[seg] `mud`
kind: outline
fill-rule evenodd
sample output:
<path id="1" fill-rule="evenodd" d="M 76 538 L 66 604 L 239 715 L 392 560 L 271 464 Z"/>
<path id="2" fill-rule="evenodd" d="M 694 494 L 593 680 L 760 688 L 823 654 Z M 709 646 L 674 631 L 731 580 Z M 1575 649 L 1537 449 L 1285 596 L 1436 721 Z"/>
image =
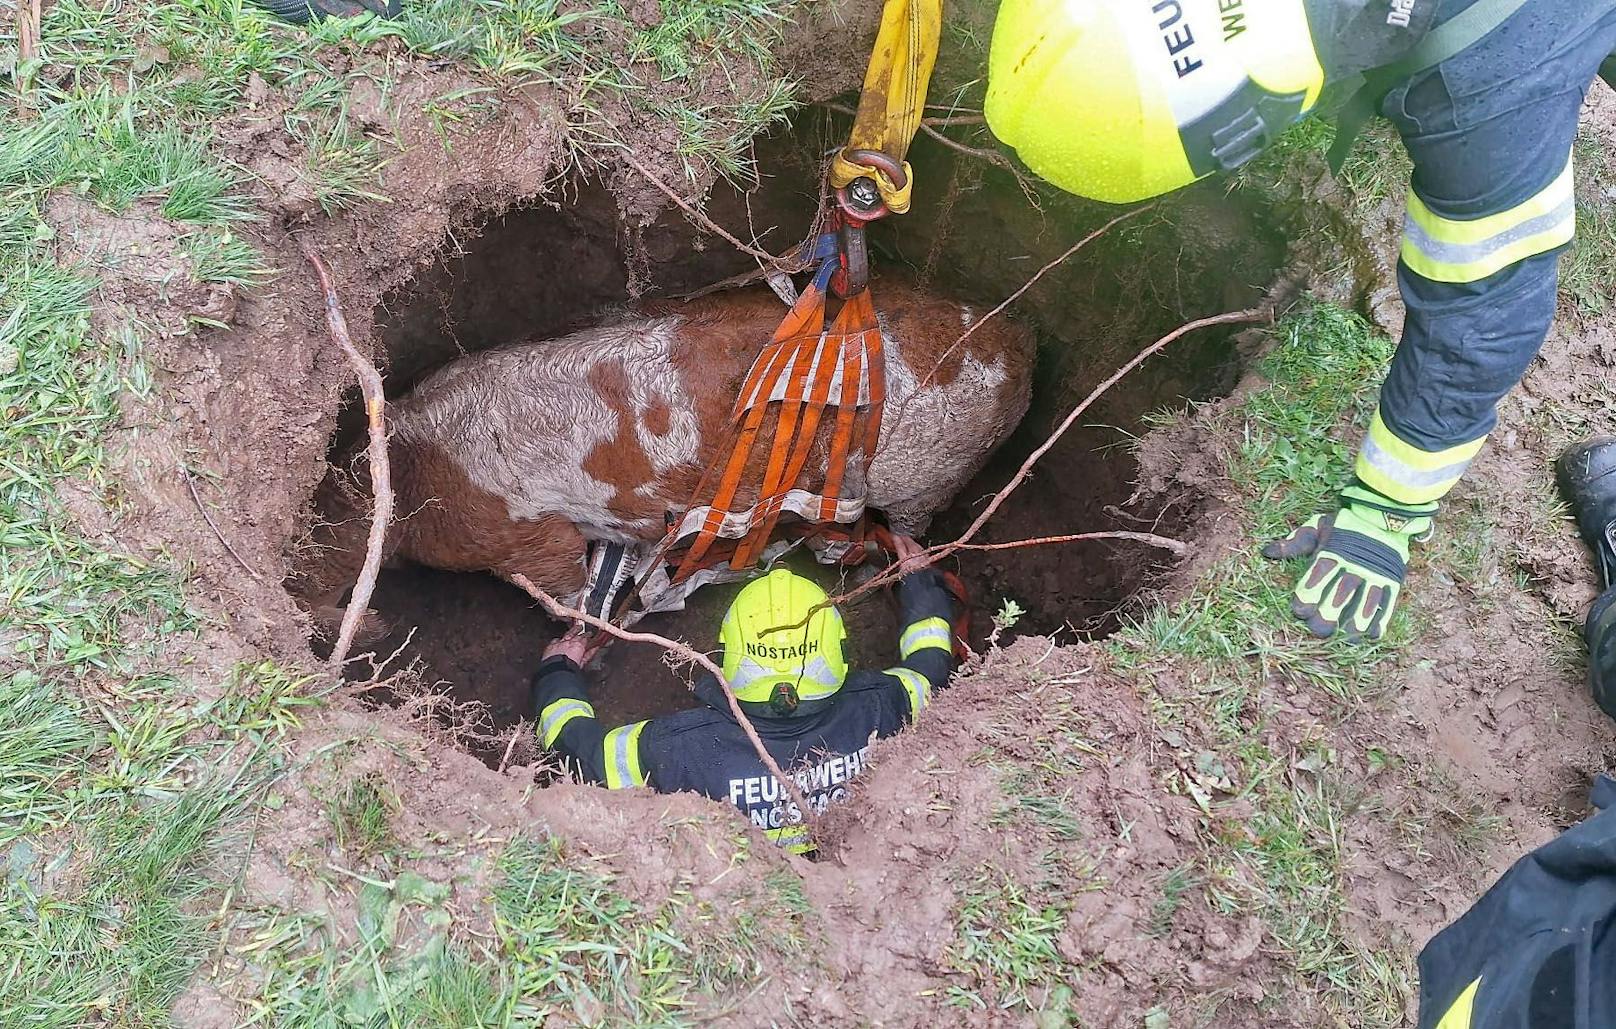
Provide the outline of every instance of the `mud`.
<path id="1" fill-rule="evenodd" d="M 1200 690 L 1192 673 L 1163 660 L 1150 697 L 1105 670 L 1092 638 L 1168 574 L 1156 555 L 1099 544 L 1017 552 L 961 563 L 982 617 L 1010 597 L 1027 609 L 1016 641 L 961 677 L 911 733 L 878 745 L 860 793 L 821 827 L 821 861 L 789 859 L 747 832 L 733 809 L 690 798 L 536 783 L 528 754 L 499 776 L 433 726 L 339 692 L 300 729 L 242 875 L 231 932 L 247 943 L 258 911 L 326 912 L 332 933 L 356 937 L 355 883 L 323 873 L 339 855 L 323 800 L 350 776 L 379 775 L 398 801 L 396 861 L 453 889 L 457 938 L 486 942 L 493 857 L 516 835 L 552 834 L 572 859 L 604 870 L 645 911 L 675 896 L 748 897 L 777 874 L 800 881 L 809 900 L 807 956 L 765 951 L 771 973 L 734 996 L 704 997 L 696 1016 L 729 1026 L 767 1022 L 998 1025 L 1031 1022 L 1013 1003 L 1092 1026 L 1141 1026 L 1160 1005 L 1176 1024 L 1311 1029 L 1332 1022 L 1308 991 L 1265 997 L 1263 983 L 1293 983 L 1282 949 L 1253 922 L 1220 912 L 1202 889 L 1163 909 L 1164 884 L 1212 839 L 1250 831 L 1238 802 L 1203 811 L 1183 795 L 1205 726 L 1158 727 L 1153 705 Z M 459 125 L 448 148 L 421 111 L 427 101 L 475 84 L 452 69 L 395 55 L 393 110 L 355 109 L 399 149 L 387 170 L 390 203 L 323 216 L 276 124 L 296 99 L 265 92 L 220 134 L 232 158 L 253 171 L 267 220 L 246 228 L 279 273 L 252 292 L 187 287 L 172 233 L 140 207 L 120 218 L 62 199 L 49 212 L 68 263 L 98 251 L 125 259 L 97 299 L 107 325 L 131 308 L 161 331 L 145 347 L 158 387 L 152 399 L 127 399 L 114 437 L 116 510 L 65 496 L 87 532 L 188 570 L 208 631 L 172 646 L 189 679 L 224 682 L 233 663 L 270 657 L 317 677 L 306 624 L 280 585 L 330 447 L 353 427 L 338 419 L 351 390 L 348 368 L 328 343 L 304 248 L 331 261 L 355 337 L 384 363 L 393 394 L 456 354 L 524 337 L 559 333 L 634 293 L 675 294 L 749 268 L 748 260 L 698 232 L 622 165 L 585 180 L 567 172 L 564 106 L 538 86 L 496 116 Z M 1354 811 L 1340 831 L 1352 933 L 1378 952 L 1405 956 L 1523 850 L 1581 814 L 1585 781 L 1616 758 L 1611 732 L 1584 695 L 1574 632 L 1593 577 L 1568 522 L 1520 500 L 1551 495 L 1548 464 L 1561 445 L 1607 420 L 1616 345 L 1605 326 L 1566 320 L 1502 412 L 1499 432 L 1451 503 L 1494 533 L 1496 561 L 1457 576 L 1421 559 L 1409 583 L 1422 621 L 1419 646 L 1387 672 L 1384 693 L 1345 703 L 1279 674 L 1246 706 L 1267 750 L 1287 757 L 1322 742 L 1336 754 L 1333 789 L 1371 783 L 1378 808 Z M 1181 193 L 1067 261 L 1011 309 L 1041 336 L 1040 392 L 1025 427 L 935 527 L 938 539 L 962 526 L 1071 403 L 1149 340 L 1193 316 L 1247 305 L 1304 255 L 1285 248 L 1280 214 L 1215 184 Z M 1142 525 L 1190 539 L 1196 552 L 1177 578 L 1250 544 L 1221 505 L 1220 455 L 1239 443 L 1198 415 L 1133 447 L 1147 412 L 1248 390 L 1233 337 L 1207 333 L 1145 366 L 1061 443 L 990 529 L 989 540 Z M 877 260 L 908 266 L 939 289 L 991 307 L 1113 211 L 1044 193 L 1028 199 L 1006 172 L 921 141 L 912 155 L 922 187 L 915 213 L 875 234 Z M 402 568 L 386 571 L 374 603 L 416 633 L 402 654 L 506 725 L 527 715 L 527 676 L 554 627 L 517 592 L 485 578 Z M 706 205 L 715 220 L 780 251 L 809 223 L 819 156 L 846 124 L 816 108 L 757 154 L 768 174 L 751 196 L 721 185 Z M 975 963 L 963 943 L 1023 909 L 972 915 L 971 898 L 1018 891 L 1024 908 L 1057 919 L 1043 941 L 1058 984 L 1018 998 L 1015 978 Z M 852 87 L 877 5 L 848 3 L 793 30 L 810 100 Z M 609 722 L 651 715 L 689 703 L 682 681 L 654 652 L 618 647 L 598 672 L 597 705 Z M 1345 243 L 1349 282 L 1318 265 L 1311 285 L 1386 314 L 1384 216 Z M 255 974 L 229 946 L 187 999 L 220 1025 L 246 1022 Z M 710 590 L 691 612 L 647 625 L 709 649 L 726 592 Z M 863 662 L 888 661 L 893 628 L 885 598 L 850 613 Z M 650 125 L 613 125 L 670 182 L 683 174 Z M 361 77 L 382 55 L 343 52 L 337 71 Z M 1504 820 L 1479 842 L 1459 835 L 1479 814 Z M 1374 773 L 1372 754 L 1414 754 L 1406 766 Z M 196 316 L 230 323 L 227 329 L 190 333 Z"/>
<path id="2" fill-rule="evenodd" d="M 580 178 L 563 188 L 564 202 L 517 207 L 466 228 L 437 260 L 383 298 L 378 317 L 389 394 L 397 396 L 440 364 L 485 347 L 561 334 L 589 323 L 642 288 L 650 295 L 678 296 L 749 269 L 750 260 L 727 246 L 699 248 L 684 220 L 667 214 L 636 230 L 618 220 L 614 197 L 594 181 Z M 1167 331 L 1211 304 L 1251 304 L 1275 277 L 1284 252 L 1253 204 L 1204 190 L 1075 256 L 1005 315 L 1029 322 L 1041 341 L 1033 405 L 1021 428 L 935 522 L 929 539 L 953 540 L 1082 396 L 1129 355 L 1130 342 Z M 1190 339 L 1107 396 L 1051 451 L 979 539 L 991 544 L 1108 528 L 1145 528 L 1171 536 L 1189 530 L 1198 515 L 1197 496 L 1161 494 L 1129 508 L 1138 475 L 1131 447 L 1147 413 L 1219 397 L 1235 383 L 1240 363 L 1227 332 Z M 873 237 L 882 266 L 904 268 L 946 294 L 991 307 L 1040 267 L 1112 215 L 1099 206 L 1052 198 L 1041 212 L 1032 208 L 1009 175 L 987 176 L 935 150 L 916 153 L 917 172 L 936 188 L 969 189 L 972 202 L 922 206 Z M 559 628 L 533 610 L 515 590 L 473 577 L 400 567 L 384 574 L 372 605 L 395 621 L 399 631 L 380 648 L 420 662 L 423 675 L 487 706 L 500 727 L 529 716 L 528 681 L 540 650 Z M 1093 640 L 1115 629 L 1127 604 L 1161 581 L 1164 551 L 1093 542 L 963 555 L 949 563 L 970 591 L 973 646 L 981 647 L 1007 601 L 1025 612 L 1000 639 L 1031 634 Z M 705 207 L 720 224 L 743 224 L 766 245 L 780 249 L 813 219 L 817 198 L 803 189 L 816 172 L 807 155 L 844 128 L 820 111 L 755 145 L 761 183 L 748 193 L 719 183 Z M 615 646 L 591 673 L 611 722 L 655 716 L 696 702 L 654 648 Z M 710 650 L 728 593 L 708 590 L 685 612 L 652 620 L 649 628 Z M 1186 230 L 1214 239 L 1170 293 L 1151 282 L 1141 256 L 1178 241 Z M 856 645 L 876 660 L 889 660 L 890 615 L 852 614 Z M 356 403 L 344 410 L 332 448 L 342 447 L 362 429 Z"/>

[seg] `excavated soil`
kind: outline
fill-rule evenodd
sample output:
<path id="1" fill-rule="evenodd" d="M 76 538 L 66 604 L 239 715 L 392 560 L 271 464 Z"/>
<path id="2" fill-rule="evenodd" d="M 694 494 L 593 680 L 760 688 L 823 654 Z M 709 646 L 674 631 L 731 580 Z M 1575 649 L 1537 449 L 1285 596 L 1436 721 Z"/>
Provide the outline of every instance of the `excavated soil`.
<path id="1" fill-rule="evenodd" d="M 242 904 L 330 912 L 337 926 L 352 925 L 351 898 L 309 875 L 333 845 L 322 812 L 333 745 L 342 744 L 348 774 L 380 774 L 400 801 L 396 839 L 427 876 L 453 884 L 453 908 L 485 937 L 491 860 L 515 833 L 554 833 L 572 859 L 608 870 L 635 902 L 743 896 L 777 873 L 799 878 L 810 901 L 808 956 L 785 958 L 746 996 L 710 998 L 701 1015 L 721 1025 L 798 1023 L 1022 1025 L 1023 1016 L 961 1002 L 958 992 L 1003 990 L 959 949 L 963 935 L 992 931 L 998 915 L 961 925 L 965 896 L 1082 887 L 1054 944 L 1071 988 L 1030 999 L 1089 1026 L 1139 1026 L 1158 1004 L 1231 1029 L 1326 1025 L 1314 998 L 1262 995 L 1281 958 L 1256 922 L 1220 912 L 1201 890 L 1162 910 L 1163 882 L 1198 855 L 1203 834 L 1242 831 L 1238 804 L 1205 813 L 1175 789 L 1201 727 L 1157 728 L 1149 700 L 1103 668 L 1090 639 L 1115 626 L 1119 608 L 1165 580 L 1160 556 L 1096 543 L 964 561 L 980 627 L 1006 597 L 1026 608 L 1021 639 L 967 671 L 911 733 L 881 745 L 855 799 L 820 827 L 821 860 L 791 859 L 749 837 L 735 811 L 688 796 L 618 795 L 564 783 L 535 789 L 532 755 L 518 748 L 504 775 L 485 766 L 495 742 L 461 749 L 433 726 L 379 704 L 376 689 L 339 694 L 299 732 L 276 810 L 265 811 L 239 892 Z M 153 400 L 128 400 L 118 433 L 116 518 L 86 498 L 65 498 L 90 533 L 187 564 L 211 625 L 201 641 L 176 641 L 175 666 L 218 682 L 232 663 L 260 653 L 317 674 L 306 622 L 280 584 L 309 519 L 308 503 L 351 400 L 350 371 L 327 339 L 318 291 L 301 253 L 318 250 L 332 264 L 355 338 L 384 364 L 394 394 L 455 353 L 572 328 L 633 293 L 676 294 L 747 268 L 744 259 L 699 233 L 629 170 L 613 166 L 599 181 L 565 175 L 561 110 L 541 89 L 443 142 L 421 111 L 426 101 L 472 84 L 451 68 L 402 60 L 388 112 L 357 102 L 354 115 L 401 141 L 385 185 L 394 202 L 324 217 L 271 138 L 290 98 L 267 94 L 220 132 L 232 158 L 255 173 L 269 220 L 248 228 L 280 274 L 258 291 L 171 290 L 177 231 L 146 209 L 115 217 L 67 199 L 50 209 L 64 258 L 129 255 L 99 296 L 105 323 L 132 312 L 160 333 L 147 347 L 158 385 Z M 1592 578 L 1568 525 L 1528 524 L 1519 496 L 1549 490 L 1547 463 L 1568 438 L 1606 418 L 1615 345 L 1605 329 L 1571 323 L 1555 334 L 1454 503 L 1480 505 L 1500 540 L 1523 540 L 1486 579 L 1458 581 L 1421 566 L 1410 584 L 1430 622 L 1383 697 L 1347 712 L 1278 676 L 1263 703 L 1276 753 L 1322 737 L 1338 748 L 1341 778 L 1365 777 L 1372 749 L 1437 756 L 1384 790 L 1390 809 L 1344 826 L 1354 928 L 1366 942 L 1416 943 L 1462 908 L 1491 874 L 1581 812 L 1580 790 L 1616 753 L 1574 670 L 1549 663 Z M 939 539 L 957 530 L 1067 406 L 1150 339 L 1192 317 L 1245 305 L 1274 286 L 1289 259 L 1275 213 L 1218 185 L 1184 191 L 1054 270 L 1010 310 L 1040 336 L 1039 390 L 1026 424 L 934 528 Z M 1143 524 L 1196 541 L 1203 559 L 1243 545 L 1223 517 L 1214 458 L 1239 442 L 1211 437 L 1197 419 L 1149 447 L 1141 468 L 1126 444 L 1151 409 L 1226 395 L 1242 371 L 1230 335 L 1206 333 L 1152 364 L 1107 396 L 1056 449 L 991 529 L 993 540 Z M 994 305 L 1111 212 L 1058 197 L 1032 207 L 1008 174 L 921 141 L 913 154 L 920 180 L 935 187 L 915 215 L 876 234 L 876 256 L 959 298 Z M 422 678 L 488 706 L 494 729 L 527 717 L 526 678 L 551 627 L 516 593 L 486 578 L 399 567 L 384 575 L 374 604 L 418 631 L 404 651 Z M 716 220 L 783 250 L 805 227 L 814 199 L 802 189 L 838 122 L 817 111 L 758 152 L 768 177 L 749 199 L 720 186 L 707 208 Z M 846 3 L 789 42 L 815 58 L 802 69 L 806 96 L 826 98 L 854 86 L 876 4 Z M 642 717 L 689 703 L 677 678 L 652 655 L 622 650 L 601 673 L 607 718 Z M 1506 819 L 1508 832 L 1466 851 L 1445 836 L 1419 865 L 1389 824 L 1423 816 L 1435 790 Z M 711 590 L 692 612 L 661 625 L 707 647 L 725 594 Z M 892 633 L 879 596 L 853 615 L 873 661 Z M 203 987 L 212 1024 L 237 1024 L 248 1016 L 225 979 Z M 649 129 L 627 140 L 670 181 L 680 174 Z M 1156 692 L 1196 687 L 1163 665 Z M 1385 281 L 1358 284 L 1352 300 L 1371 306 Z M 1581 413 L 1575 426 L 1540 417 L 1547 407 Z M 230 327 L 188 332 L 196 314 Z M 1362 252 L 1392 252 L 1371 234 Z"/>
<path id="2" fill-rule="evenodd" d="M 405 392 L 426 372 L 462 354 L 501 344 L 550 337 L 581 327 L 641 289 L 650 295 L 678 296 L 748 269 L 748 259 L 724 245 L 698 249 L 684 222 L 664 217 L 629 237 L 611 194 L 592 181 L 574 181 L 561 203 L 522 206 L 467 226 L 438 260 L 383 298 L 377 323 L 391 396 Z M 1030 323 L 1041 341 L 1032 408 L 1021 427 L 936 521 L 931 538 L 954 539 L 1081 396 L 1127 356 L 1124 344 L 1167 331 L 1213 304 L 1250 304 L 1274 279 L 1284 251 L 1275 231 L 1251 205 L 1209 190 L 1188 195 L 1121 242 L 1103 240 L 1055 272 L 1007 315 Z M 1162 496 L 1128 507 L 1138 473 L 1127 443 L 1148 411 L 1219 397 L 1232 386 L 1240 368 L 1228 333 L 1207 333 L 1110 393 L 1048 456 L 980 537 L 990 543 L 1109 528 L 1153 528 L 1171 535 L 1187 529 L 1197 514 L 1195 494 Z M 946 152 L 920 146 L 914 156 L 918 177 L 971 199 L 920 207 L 874 237 L 882 266 L 916 276 L 928 288 L 990 308 L 1109 214 L 1093 206 L 1056 201 L 1036 211 L 1007 174 L 986 181 Z M 396 629 L 377 649 L 415 661 L 421 679 L 448 684 L 456 697 L 483 705 L 499 729 L 531 715 L 527 684 L 539 650 L 559 629 L 518 590 L 483 577 L 401 566 L 384 571 L 372 604 Z M 1096 543 L 999 551 L 952 562 L 971 596 L 972 643 L 980 647 L 1007 599 L 1026 612 L 1004 639 L 1023 633 L 1089 640 L 1113 630 L 1127 604 L 1155 582 L 1164 552 Z M 721 224 L 745 225 L 775 247 L 796 237 L 815 215 L 813 156 L 839 129 L 823 115 L 810 114 L 755 147 L 763 181 L 747 194 L 720 182 L 706 208 Z M 654 716 L 696 704 L 683 679 L 668 673 L 654 648 L 612 648 L 595 671 L 601 708 L 613 722 Z M 1154 290 L 1140 256 L 1208 225 L 1228 244 L 1207 248 L 1193 289 Z M 683 612 L 651 617 L 644 627 L 711 650 L 730 590 L 712 589 Z M 883 600 L 851 612 L 857 660 L 882 665 L 893 659 L 891 608 Z M 344 448 L 363 428 L 354 403 L 344 410 L 331 446 Z M 831 587 L 837 573 L 808 566 L 804 571 Z"/>

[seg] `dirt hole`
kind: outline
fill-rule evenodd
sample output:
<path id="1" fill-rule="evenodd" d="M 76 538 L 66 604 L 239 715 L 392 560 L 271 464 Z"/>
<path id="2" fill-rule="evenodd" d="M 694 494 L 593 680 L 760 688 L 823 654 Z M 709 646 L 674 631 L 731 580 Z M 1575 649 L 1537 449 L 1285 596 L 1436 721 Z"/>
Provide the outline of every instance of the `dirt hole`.
<path id="1" fill-rule="evenodd" d="M 589 324 L 636 289 L 651 295 L 679 295 L 750 268 L 750 260 L 720 242 L 701 243 L 677 211 L 644 228 L 623 225 L 613 193 L 596 181 L 578 181 L 551 202 L 517 207 L 481 218 L 384 302 L 378 313 L 390 395 L 403 394 L 426 373 L 464 353 L 527 339 L 553 337 Z M 953 539 L 1070 407 L 1145 344 L 1190 318 L 1251 303 L 1276 279 L 1285 252 L 1281 237 L 1252 201 L 1211 188 L 1190 190 L 1100 240 L 1044 279 L 1013 311 L 1039 334 L 1040 354 L 1031 410 L 1018 431 L 934 524 L 931 539 Z M 1108 528 L 1150 528 L 1172 536 L 1193 520 L 1195 498 L 1174 498 L 1128 509 L 1138 471 L 1129 440 L 1144 431 L 1149 412 L 1225 395 L 1239 373 L 1231 334 L 1208 332 L 1187 339 L 1112 390 L 1046 458 L 982 537 L 991 542 Z M 871 243 L 878 267 L 905 266 L 936 291 L 989 308 L 1024 284 L 1038 268 L 1116 213 L 1114 209 L 1046 195 L 1035 208 L 1007 173 L 921 142 L 912 156 L 921 192 L 913 212 L 876 230 Z M 402 647 L 427 682 L 446 682 L 456 698 L 484 703 L 497 729 L 529 716 L 529 681 L 542 647 L 557 629 L 521 592 L 487 576 L 402 566 L 384 570 L 372 604 L 398 628 L 380 652 Z M 1163 551 L 1095 542 L 968 555 L 957 568 L 973 595 L 973 630 L 979 641 L 1006 599 L 1025 610 L 1012 632 L 1102 637 L 1117 627 L 1129 603 L 1159 584 Z M 756 148 L 760 179 L 748 193 L 722 184 L 708 202 L 713 218 L 779 252 L 795 241 L 813 217 L 818 155 L 839 130 L 820 116 L 810 116 Z M 668 670 L 655 648 L 618 645 L 595 674 L 595 708 L 609 725 L 667 713 L 696 704 L 682 677 Z M 654 616 L 645 627 L 712 649 L 723 610 L 738 586 L 703 590 L 684 613 Z M 858 662 L 880 666 L 895 659 L 895 616 L 887 599 L 873 596 L 848 613 Z M 359 411 L 350 408 L 340 418 L 333 448 L 361 432 Z"/>

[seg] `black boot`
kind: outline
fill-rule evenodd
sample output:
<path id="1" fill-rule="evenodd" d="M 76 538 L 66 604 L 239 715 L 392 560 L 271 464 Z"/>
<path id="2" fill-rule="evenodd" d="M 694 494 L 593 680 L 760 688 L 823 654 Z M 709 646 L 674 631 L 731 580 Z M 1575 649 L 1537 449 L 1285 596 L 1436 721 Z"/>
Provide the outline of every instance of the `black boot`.
<path id="1" fill-rule="evenodd" d="M 1600 570 L 1604 591 L 1591 608 L 1584 628 L 1589 650 L 1590 685 L 1596 702 L 1609 715 L 1616 719 L 1616 437 L 1597 437 L 1568 449 L 1556 463 L 1557 478 L 1562 495 L 1572 509 L 1582 537 L 1593 551 Z"/>
<path id="2" fill-rule="evenodd" d="M 1616 437 L 1602 436 L 1578 444 L 1565 451 L 1556 463 L 1557 478 L 1562 496 L 1571 507 L 1583 539 L 1593 551 L 1602 579 L 1602 588 L 1608 589 L 1616 584 Z"/>

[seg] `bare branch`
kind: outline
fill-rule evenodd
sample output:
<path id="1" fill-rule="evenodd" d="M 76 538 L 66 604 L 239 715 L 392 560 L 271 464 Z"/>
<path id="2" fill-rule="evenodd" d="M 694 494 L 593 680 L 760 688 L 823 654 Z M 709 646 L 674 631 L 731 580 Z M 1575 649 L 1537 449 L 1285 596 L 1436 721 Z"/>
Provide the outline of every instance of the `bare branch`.
<path id="1" fill-rule="evenodd" d="M 1218 325 L 1250 323 L 1272 319 L 1271 308 L 1253 308 L 1194 320 L 1172 331 L 1145 348 L 1094 389 L 1085 399 L 1072 409 L 1043 443 L 1030 454 L 1003 488 L 997 492 L 965 532 L 955 541 L 927 548 L 923 553 L 891 565 L 854 590 L 827 600 L 828 604 L 845 604 L 901 577 L 905 572 L 916 570 L 961 550 L 974 549 L 994 549 L 1000 545 L 972 543 L 975 537 L 1014 491 L 1027 479 L 1036 463 L 1053 447 L 1087 409 L 1134 369 L 1181 337 L 1195 330 Z M 1107 534 L 1076 534 L 1073 538 L 1092 537 L 1129 538 L 1183 554 L 1183 544 L 1154 534 L 1117 531 Z M 1033 545 L 1033 541 L 1017 545 Z"/>
<path id="2" fill-rule="evenodd" d="M 697 664 L 714 677 L 727 700 L 732 714 L 751 744 L 763 765 L 799 807 L 806 824 L 811 818 L 813 813 L 795 780 L 787 776 L 764 746 L 753 725 L 740 706 L 739 702 L 721 668 L 706 655 L 681 642 L 657 634 L 623 629 L 605 620 L 562 603 L 552 595 L 538 587 L 527 577 L 518 573 L 510 576 L 510 581 L 534 597 L 554 617 L 583 623 L 624 641 L 653 644 L 685 661 Z"/>
<path id="3" fill-rule="evenodd" d="M 379 574 L 387 532 L 392 518 L 394 498 L 391 482 L 384 409 L 385 401 L 382 379 L 373 364 L 353 344 L 329 268 L 317 252 L 306 248 L 305 255 L 318 275 L 324 295 L 326 319 L 332 339 L 343 352 L 359 381 L 367 415 L 370 474 L 373 497 L 373 508 L 365 561 L 354 586 L 342 620 L 337 641 L 330 657 L 331 664 L 340 670 L 343 666 L 360 621 L 367 609 Z"/>

